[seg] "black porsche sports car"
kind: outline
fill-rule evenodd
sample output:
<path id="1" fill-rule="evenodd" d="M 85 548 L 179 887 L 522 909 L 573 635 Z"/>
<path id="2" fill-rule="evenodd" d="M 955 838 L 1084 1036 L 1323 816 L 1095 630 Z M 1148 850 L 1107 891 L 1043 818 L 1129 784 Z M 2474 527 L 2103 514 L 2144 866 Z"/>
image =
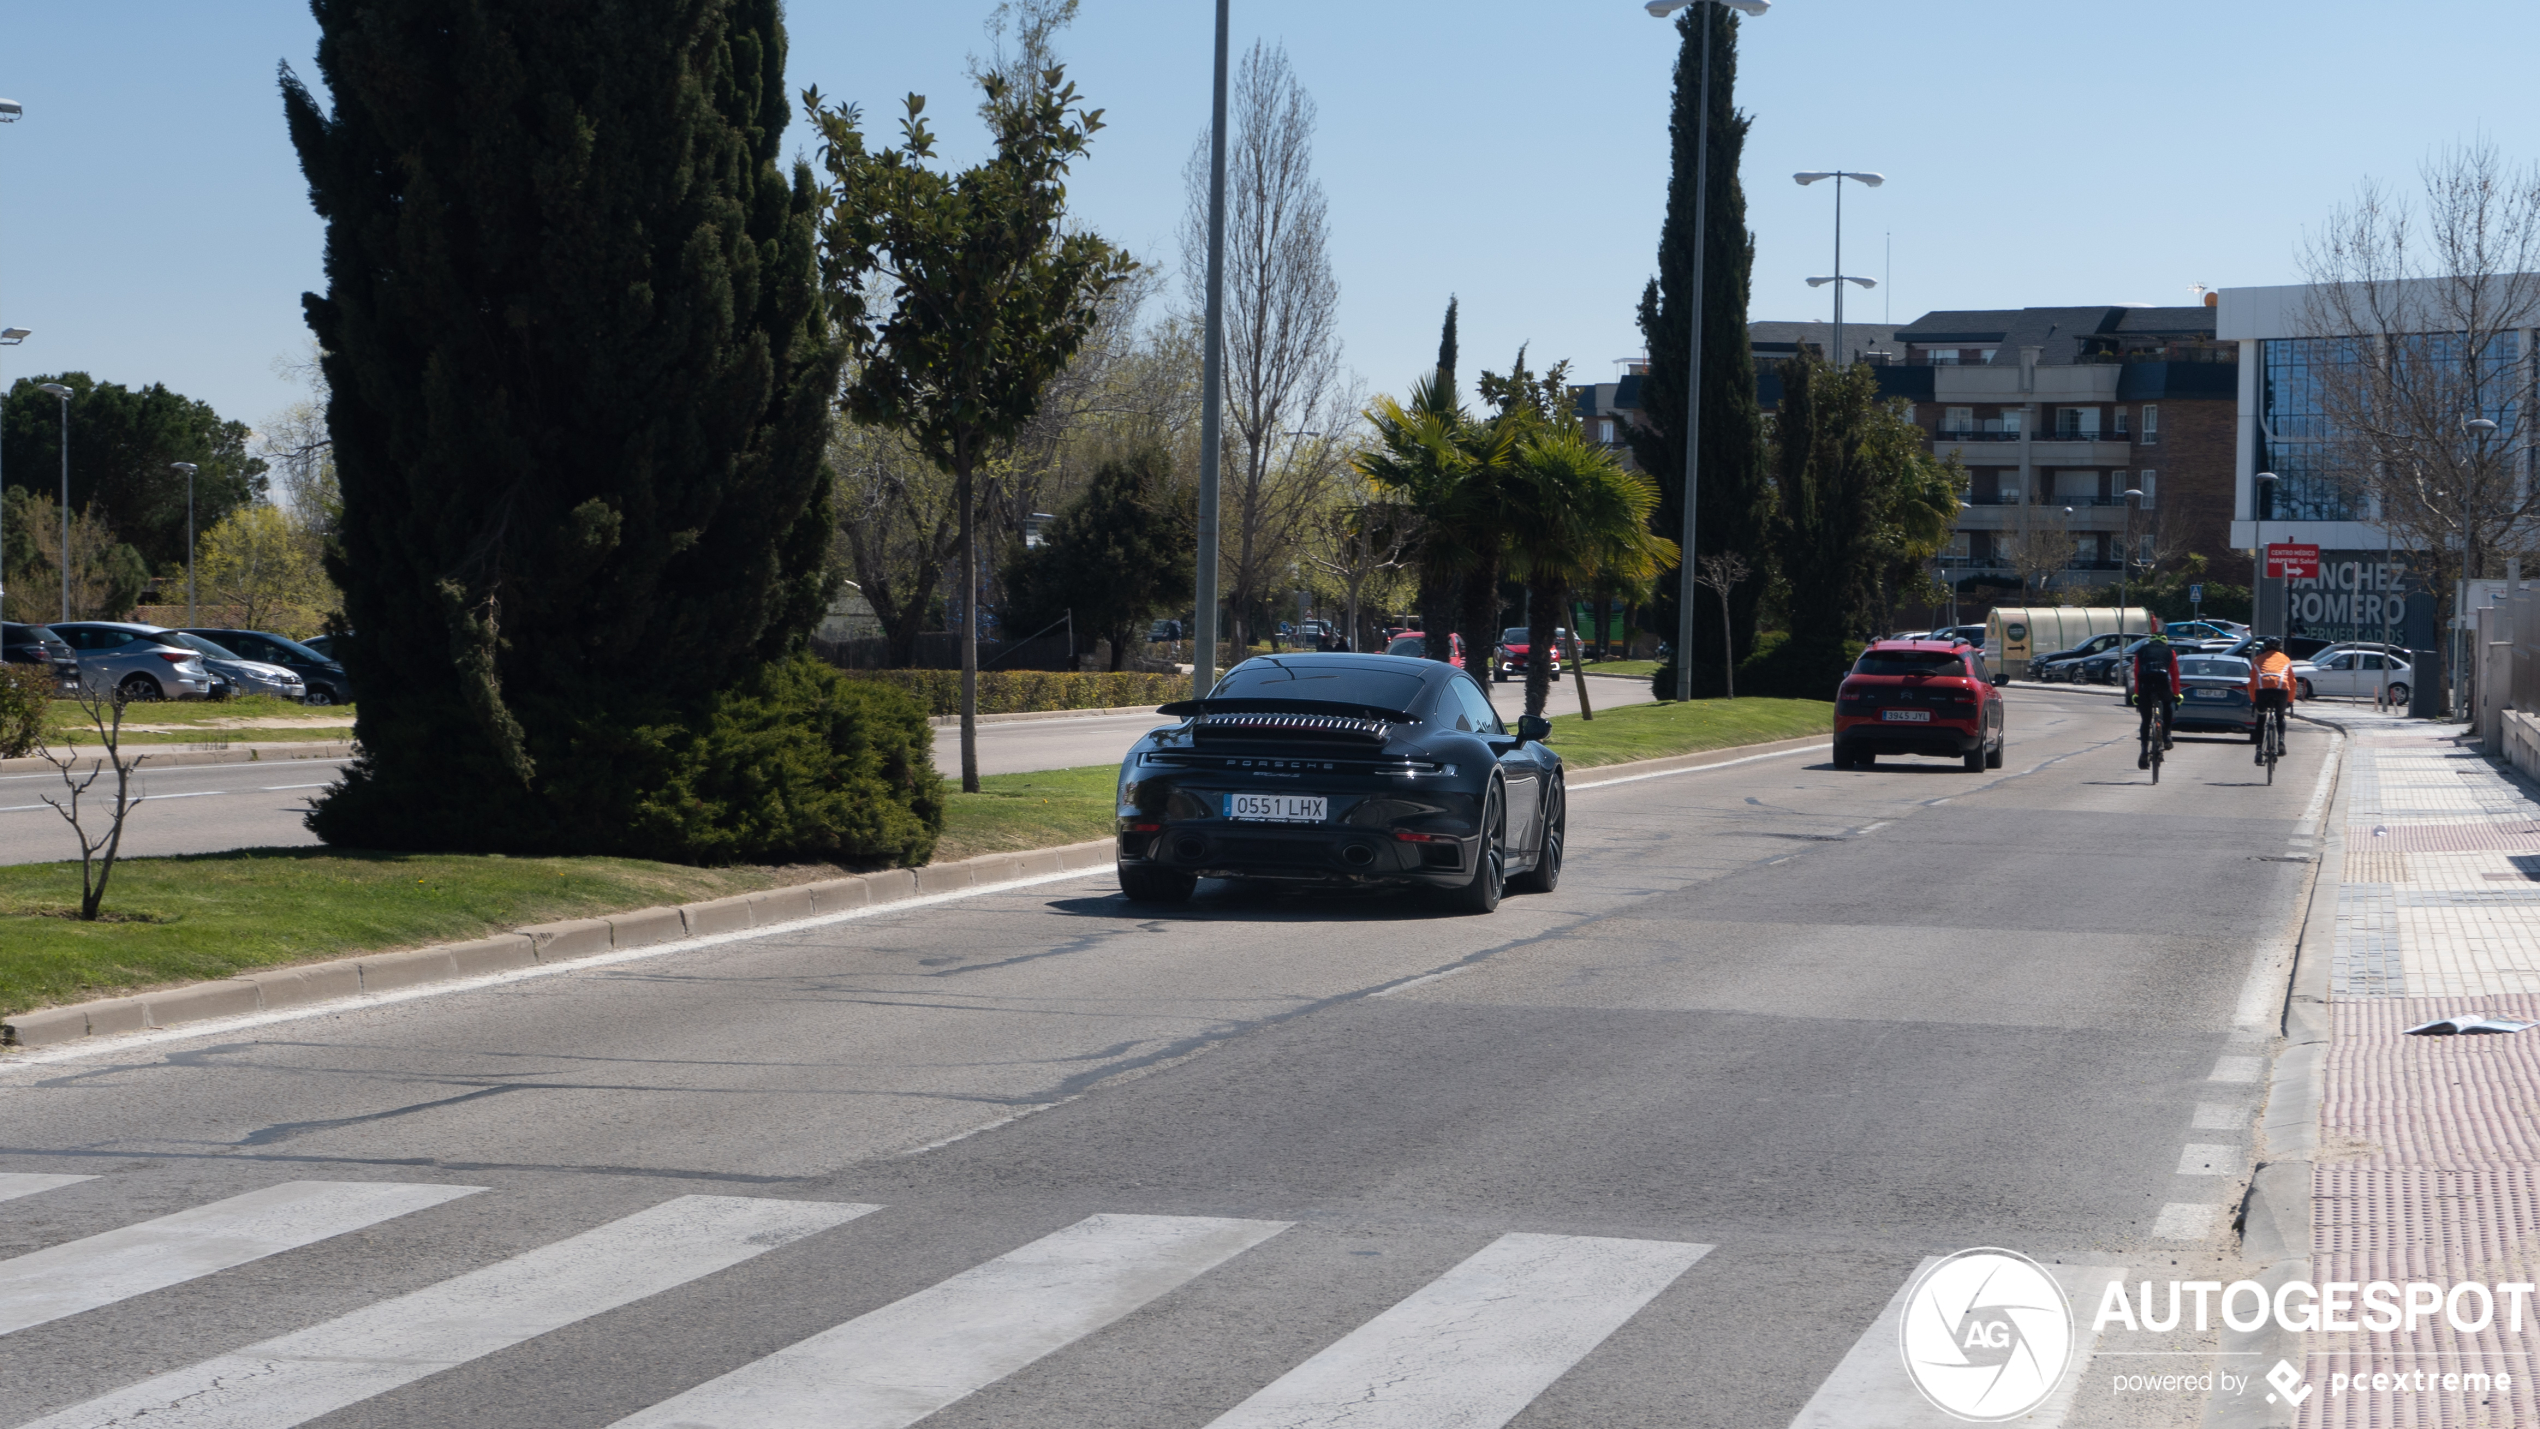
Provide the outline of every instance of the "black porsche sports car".
<path id="1" fill-rule="evenodd" d="M 1465 912 L 1492 912 L 1506 888 L 1549 892 L 1560 878 L 1566 816 L 1562 761 L 1542 743 L 1549 724 L 1527 716 L 1513 734 L 1503 726 L 1482 686 L 1460 669 L 1430 660 L 1376 655 L 1299 653 L 1250 659 L 1230 670 L 1206 698 L 1162 706 L 1183 722 L 1149 732 L 1129 751 L 1120 768 L 1117 805 L 1118 873 L 1122 889 L 1133 901 L 1178 902 L 1189 898 L 1199 877 L 1425 886 L 1440 891 Z"/>

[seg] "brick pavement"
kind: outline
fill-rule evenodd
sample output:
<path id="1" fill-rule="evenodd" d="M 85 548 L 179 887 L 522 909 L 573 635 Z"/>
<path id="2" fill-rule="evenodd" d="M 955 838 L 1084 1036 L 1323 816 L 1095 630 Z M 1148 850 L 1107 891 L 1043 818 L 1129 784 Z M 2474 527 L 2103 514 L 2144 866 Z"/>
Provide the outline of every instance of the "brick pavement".
<path id="1" fill-rule="evenodd" d="M 2350 735 L 2332 816 L 2342 822 L 2343 856 L 2322 874 L 2340 879 L 2329 979 L 2330 1041 L 2322 1066 L 2319 1146 L 2312 1173 L 2313 1282 L 2540 1282 L 2540 1030 L 2508 1036 L 2410 1038 L 2404 1028 L 2450 1014 L 2481 1014 L 2540 1021 L 2540 799 L 2460 737 L 2460 727 L 2333 708 L 2324 713 Z M 2540 1425 L 2540 1325 L 2527 1315 L 2522 1334 L 2506 1333 L 2502 1314 L 2484 1332 L 2462 1333 L 2435 1316 L 2414 1333 L 2310 1335 L 2305 1372 L 2314 1389 L 2296 1421 L 2304 1427 Z M 2454 1390 L 2330 1393 L 2331 1375 L 2418 1372 L 2510 1374 L 2510 1390 Z"/>

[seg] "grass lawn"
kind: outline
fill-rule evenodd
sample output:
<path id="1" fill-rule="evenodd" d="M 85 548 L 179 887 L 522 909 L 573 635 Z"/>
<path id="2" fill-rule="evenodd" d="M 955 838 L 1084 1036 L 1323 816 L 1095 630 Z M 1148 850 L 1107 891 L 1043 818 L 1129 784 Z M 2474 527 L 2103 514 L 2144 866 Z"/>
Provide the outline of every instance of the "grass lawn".
<path id="1" fill-rule="evenodd" d="M 1832 732 L 1833 704 L 1827 701 L 1747 698 L 1629 705 L 1598 712 L 1591 722 L 1569 716 L 1555 717 L 1549 743 L 1570 767 L 1581 769 Z"/>
<path id="2" fill-rule="evenodd" d="M 1057 846 L 1103 838 L 1111 834 L 1118 765 L 1110 764 L 1058 770 L 982 777 L 981 794 L 959 794 L 957 776 L 946 779 L 952 788 L 936 859 L 951 862 L 986 853 Z"/>
<path id="3" fill-rule="evenodd" d="M 127 705 L 123 740 L 136 744 L 283 742 L 349 740 L 356 712 L 352 706 L 308 707 L 270 696 L 247 696 L 225 701 L 161 701 Z M 55 699 L 47 707 L 45 737 L 57 750 L 75 744 L 94 747 L 99 741 L 93 726 L 75 700 Z"/>
<path id="4" fill-rule="evenodd" d="M 835 874 L 830 869 L 706 869 L 606 858 L 515 859 L 485 856 L 349 854 L 320 849 L 265 849 L 192 857 L 133 859 L 117 863 L 99 923 L 79 923 L 80 872 L 76 863 L 0 866 L 0 1009 L 16 1010 L 291 963 L 479 937 L 533 923 L 661 904 L 689 902 Z"/>
<path id="5" fill-rule="evenodd" d="M 1654 675 L 1659 666 L 1656 660 L 1616 660 L 1592 662 L 1586 666 L 1587 673 L 1594 675 L 1626 676 L 1646 679 Z"/>

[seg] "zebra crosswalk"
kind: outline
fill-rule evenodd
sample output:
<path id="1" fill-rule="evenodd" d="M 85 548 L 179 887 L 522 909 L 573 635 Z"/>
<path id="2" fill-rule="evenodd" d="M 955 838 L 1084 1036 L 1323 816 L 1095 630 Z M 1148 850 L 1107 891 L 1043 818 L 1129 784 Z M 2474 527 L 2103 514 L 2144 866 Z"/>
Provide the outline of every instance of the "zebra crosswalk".
<path id="1" fill-rule="evenodd" d="M 396 1296 L 244 1345 L 204 1345 L 206 1357 L 62 1407 L 16 1404 L 25 1429 L 274 1429 L 305 1424 L 802 1243 L 885 1209 L 875 1204 L 685 1194 Z M 1100 1212 L 772 1350 L 757 1345 L 734 1368 L 650 1389 L 612 1429 L 902 1429 L 1053 1358 L 1290 1233 L 1289 1221 Z M 1513 1421 L 1715 1249 L 1701 1243 L 1515 1232 L 1502 1234 L 1403 1294 L 1403 1280 L 1361 1322 L 1276 1373 L 1272 1365 L 1189 1418 L 1191 1429 L 1487 1429 Z M 480 1186 L 290 1181 L 0 1261 L 0 1336 L 122 1302 L 474 1195 Z M 1892 1370 L 1893 1304 L 1801 1412 L 1798 1425 L 1923 1424 L 1925 1407 Z M 94 1177 L 0 1177 L 0 1201 L 42 1195 Z M 801 1252 L 835 1268 L 848 1241 Z"/>

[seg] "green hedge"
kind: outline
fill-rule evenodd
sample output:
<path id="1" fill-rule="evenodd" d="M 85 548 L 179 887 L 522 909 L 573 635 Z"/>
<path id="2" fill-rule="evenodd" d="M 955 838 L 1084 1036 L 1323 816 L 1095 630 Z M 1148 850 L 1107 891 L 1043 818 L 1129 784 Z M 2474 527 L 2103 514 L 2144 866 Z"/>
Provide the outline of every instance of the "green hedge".
<path id="1" fill-rule="evenodd" d="M 1755 650 L 1738 664 L 1737 691 L 1738 696 L 1829 700 L 1865 645 L 1859 640 L 1793 642 L 1787 631 L 1760 632 Z M 1722 675 L 1716 664 L 1707 663 L 1695 669 L 1696 698 L 1718 698 L 1723 694 Z M 1677 673 L 1672 665 L 1665 665 L 1652 674 L 1653 693 L 1663 701 L 1677 698 Z"/>
<path id="2" fill-rule="evenodd" d="M 50 665 L 0 665 L 0 757 L 20 757 L 31 753 L 41 744 L 46 711 L 56 680 Z"/>
<path id="3" fill-rule="evenodd" d="M 1085 673 L 1030 671 L 984 671 L 978 677 L 978 712 L 984 714 L 1108 708 L 1148 708 L 1189 695 L 1189 676 L 1142 673 Z M 851 679 L 888 685 L 912 693 L 936 717 L 959 713 L 960 673 L 952 670 L 877 670 L 843 672 Z"/>

